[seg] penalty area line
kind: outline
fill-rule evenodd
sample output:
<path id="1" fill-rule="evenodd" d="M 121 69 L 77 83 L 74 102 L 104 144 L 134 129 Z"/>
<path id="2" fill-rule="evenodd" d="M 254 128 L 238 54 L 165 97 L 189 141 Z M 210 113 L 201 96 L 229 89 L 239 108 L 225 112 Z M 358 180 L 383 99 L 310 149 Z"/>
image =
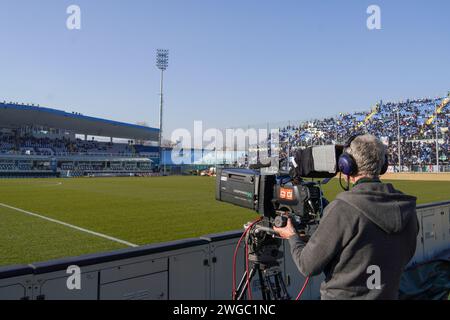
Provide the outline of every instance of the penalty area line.
<path id="1" fill-rule="evenodd" d="M 51 218 L 35 213 L 18 208 L 2 203 L 0 203 L 0 206 L 16 211 L 45 220 L 65 226 L 73 229 L 93 235 L 119 243 L 126 245 L 130 247 L 138 247 L 138 245 L 129 242 L 113 237 L 97 232 L 93 231 L 80 227 L 61 221 Z"/>

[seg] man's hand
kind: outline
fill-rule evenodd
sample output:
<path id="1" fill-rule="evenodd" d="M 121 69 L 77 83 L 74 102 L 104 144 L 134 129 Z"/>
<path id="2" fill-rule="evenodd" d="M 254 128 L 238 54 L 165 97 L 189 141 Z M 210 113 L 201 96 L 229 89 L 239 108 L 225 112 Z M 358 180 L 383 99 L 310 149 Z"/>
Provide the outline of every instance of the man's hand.
<path id="1" fill-rule="evenodd" d="M 279 236 L 284 239 L 288 239 L 294 235 L 296 234 L 296 232 L 295 228 L 294 228 L 290 218 L 287 219 L 287 224 L 286 226 L 281 228 L 273 227 L 273 230 L 278 233 Z"/>

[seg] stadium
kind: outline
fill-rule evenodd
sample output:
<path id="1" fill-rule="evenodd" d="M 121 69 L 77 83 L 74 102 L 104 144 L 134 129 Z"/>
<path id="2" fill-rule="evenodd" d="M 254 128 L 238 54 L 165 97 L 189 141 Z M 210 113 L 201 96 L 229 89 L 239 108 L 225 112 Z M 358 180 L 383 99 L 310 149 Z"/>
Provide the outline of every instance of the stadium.
<path id="1" fill-rule="evenodd" d="M 159 150 L 157 129 L 81 115 L 43 107 L 3 102 L 0 106 L 0 177 L 0 212 L 2 216 L 2 243 L 9 243 L 1 250 L 2 282 L 17 278 L 29 277 L 43 268 L 45 277 L 54 277 L 70 264 L 98 266 L 104 261 L 119 263 L 127 256 L 140 260 L 154 251 L 164 250 L 173 255 L 171 247 L 190 248 L 198 246 L 198 241 L 219 246 L 216 242 L 225 242 L 229 248 L 243 223 L 254 218 L 252 212 L 214 201 L 214 177 L 196 176 L 203 170 L 209 171 L 212 166 L 247 166 L 246 150 L 226 150 L 217 155 L 217 150 L 197 150 L 193 152 L 194 161 L 190 164 L 176 165 L 171 162 L 170 147 Z M 348 113 L 331 118 L 280 125 L 280 159 L 305 146 L 339 143 L 353 131 L 368 132 L 384 138 L 389 150 L 389 170 L 385 177 L 406 192 L 417 195 L 419 204 L 426 207 L 433 202 L 432 209 L 449 213 L 447 201 L 450 184 L 448 154 L 449 97 L 411 100 L 397 103 L 380 103 L 366 112 Z M 19 284 L 8 285 L 2 290 L 2 297 L 11 298 L 11 288 L 15 286 L 18 291 L 16 298 L 82 298 L 97 297 L 99 288 L 75 296 L 56 288 L 40 288 L 38 293 L 23 292 Z M 415 264 L 442 251 L 449 242 L 444 234 L 436 248 L 432 246 L 416 258 Z M 192 298 L 227 298 L 228 284 L 223 284 L 214 293 L 209 290 L 199 293 Z M 333 181 L 323 189 L 327 198 L 333 199 L 339 191 L 338 181 Z M 117 298 L 118 293 L 113 290 L 101 298 Z M 174 289 L 167 293 L 171 299 L 180 298 Z M 160 225 L 173 225 L 170 232 Z M 310 299 L 317 297 L 317 292 L 310 291 Z M 399 167 L 398 150 L 403 154 Z M 141 298 L 156 298 L 149 293 Z M 320 280 L 315 280 L 316 289 Z"/>
<path id="2" fill-rule="evenodd" d="M 353 4 L 287 1 L 261 3 L 257 1 L 217 3 L 206 1 L 138 1 L 132 5 L 106 0 L 80 0 L 70 6 L 44 1 L 27 4 L 27 11 L 18 1 L 4 0 L 0 5 L 0 36 L 6 49 L 0 51 L 0 194 L 0 300 L 137 300 L 166 301 L 193 300 L 191 307 L 223 300 L 223 306 L 252 306 L 267 313 L 269 304 L 279 308 L 278 300 L 413 300 L 450 300 L 450 94 L 448 83 L 449 30 L 446 24 L 449 5 L 381 1 L 377 6 L 362 1 Z M 290 317 L 289 303 L 274 315 Z M 168 315 L 179 315 L 168 303 Z M 184 313 L 195 318 L 197 308 Z M 315 317 L 319 308 L 312 303 Z"/>

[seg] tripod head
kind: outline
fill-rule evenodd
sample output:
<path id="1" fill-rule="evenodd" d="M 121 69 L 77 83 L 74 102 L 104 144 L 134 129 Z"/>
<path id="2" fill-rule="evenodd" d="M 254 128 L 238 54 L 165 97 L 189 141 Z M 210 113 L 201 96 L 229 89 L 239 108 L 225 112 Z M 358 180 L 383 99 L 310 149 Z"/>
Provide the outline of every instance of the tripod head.
<path id="1" fill-rule="evenodd" d="M 246 242 L 249 247 L 249 261 L 255 264 L 259 264 L 264 269 L 280 265 L 280 260 L 284 257 L 283 253 L 280 249 L 282 242 L 280 238 L 275 237 L 276 233 L 272 228 L 272 224 L 268 218 L 264 218 L 254 225 L 249 231 L 246 236 Z"/>
<path id="2" fill-rule="evenodd" d="M 283 253 L 280 249 L 282 242 L 281 238 L 275 237 L 276 233 L 271 227 L 272 223 L 270 218 L 265 217 L 245 226 L 246 260 L 246 269 L 242 278 L 236 291 L 233 289 L 233 299 L 241 300 L 245 296 L 248 288 L 248 296 L 251 300 L 251 280 L 256 273 L 259 277 L 259 285 L 263 300 L 286 300 L 290 299 L 282 274 L 280 266 Z M 235 250 L 236 254 L 240 241 Z"/>

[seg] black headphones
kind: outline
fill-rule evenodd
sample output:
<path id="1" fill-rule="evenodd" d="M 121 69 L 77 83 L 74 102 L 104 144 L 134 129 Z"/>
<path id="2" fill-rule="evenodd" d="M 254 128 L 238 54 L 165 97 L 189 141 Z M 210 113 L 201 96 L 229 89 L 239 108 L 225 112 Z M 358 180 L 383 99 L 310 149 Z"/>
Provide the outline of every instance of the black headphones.
<path id="1" fill-rule="evenodd" d="M 350 147 L 351 143 L 359 136 L 364 134 L 355 134 L 350 137 L 344 145 L 344 149 L 342 154 L 340 156 L 338 162 L 338 167 L 340 172 L 348 176 L 352 176 L 358 172 L 358 167 L 355 160 L 352 155 L 348 154 L 345 150 Z M 385 157 L 383 165 L 380 172 L 380 176 L 387 172 L 388 166 L 388 156 L 386 152 Z"/>

